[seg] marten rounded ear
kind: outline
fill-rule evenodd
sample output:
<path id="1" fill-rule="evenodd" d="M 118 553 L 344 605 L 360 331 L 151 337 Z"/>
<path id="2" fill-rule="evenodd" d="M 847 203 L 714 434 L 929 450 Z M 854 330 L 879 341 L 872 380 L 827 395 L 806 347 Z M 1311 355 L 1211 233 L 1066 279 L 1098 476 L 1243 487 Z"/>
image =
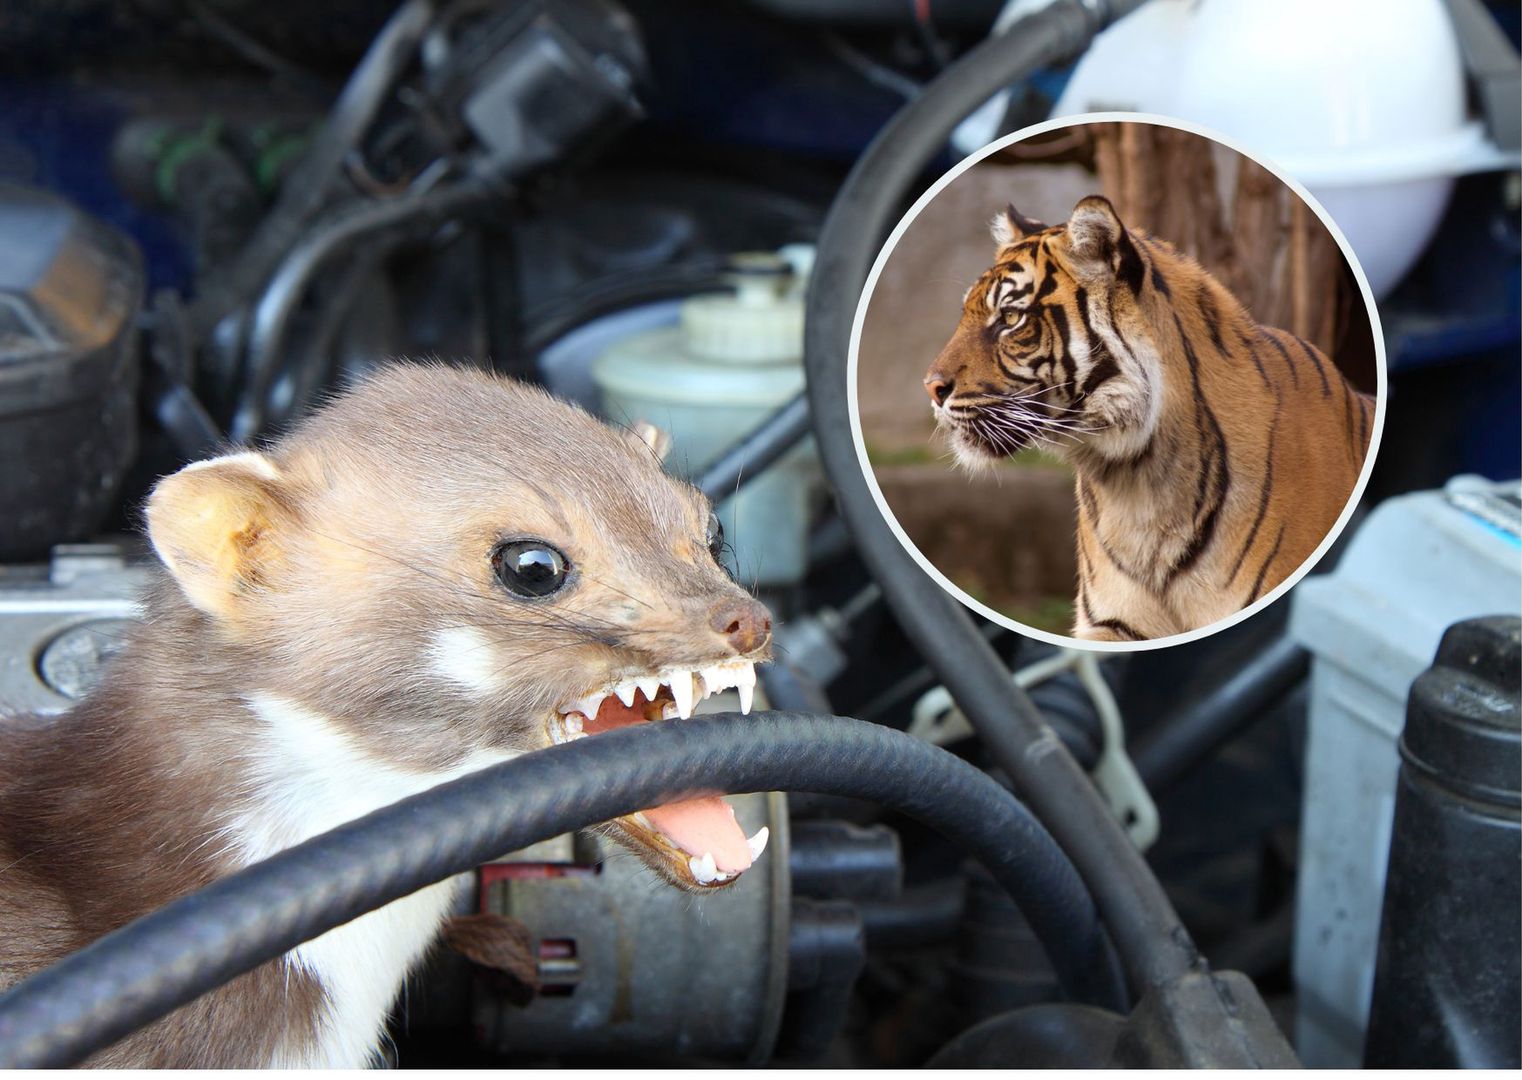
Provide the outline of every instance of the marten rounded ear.
<path id="1" fill-rule="evenodd" d="M 1066 225 L 1069 257 L 1077 269 L 1083 273 L 1098 276 L 1117 276 L 1135 291 L 1140 289 L 1144 270 L 1140 255 L 1113 206 L 1107 198 L 1095 195 L 1086 197 L 1077 203 Z"/>
<path id="2" fill-rule="evenodd" d="M 990 224 L 991 236 L 1000 249 L 1015 243 L 1025 237 L 1045 230 L 1047 226 L 1038 220 L 1026 217 L 1018 212 L 1012 203 L 995 215 Z"/>
<path id="3" fill-rule="evenodd" d="M 664 462 L 670 451 L 672 444 L 672 439 L 669 433 L 644 420 L 639 420 L 626 429 L 639 450 L 652 453 L 658 461 Z"/>
<path id="4" fill-rule="evenodd" d="M 194 463 L 156 483 L 145 508 L 149 535 L 155 550 L 190 602 L 206 613 L 223 619 L 235 616 L 239 601 L 248 593 L 266 586 L 294 515 L 286 486 L 276 466 L 266 456 L 250 451 Z"/>

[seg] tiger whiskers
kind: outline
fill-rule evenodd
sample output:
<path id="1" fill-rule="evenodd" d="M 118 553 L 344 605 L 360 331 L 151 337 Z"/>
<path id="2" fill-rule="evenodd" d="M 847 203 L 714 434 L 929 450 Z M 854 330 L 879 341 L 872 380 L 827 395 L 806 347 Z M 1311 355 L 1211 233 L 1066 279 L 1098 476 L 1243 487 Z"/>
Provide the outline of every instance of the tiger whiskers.
<path id="1" fill-rule="evenodd" d="M 1044 415 L 1032 410 L 1007 403 L 984 411 L 984 421 L 1040 438 L 1077 438 L 1099 430 L 1098 426 L 1066 417 Z"/>

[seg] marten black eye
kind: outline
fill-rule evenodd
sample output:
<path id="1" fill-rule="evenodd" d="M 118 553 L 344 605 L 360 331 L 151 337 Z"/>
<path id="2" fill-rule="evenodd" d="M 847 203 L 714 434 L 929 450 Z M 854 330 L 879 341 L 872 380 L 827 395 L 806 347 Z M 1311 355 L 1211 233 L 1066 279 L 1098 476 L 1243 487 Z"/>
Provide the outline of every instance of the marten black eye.
<path id="1" fill-rule="evenodd" d="M 711 512 L 706 527 L 705 538 L 708 549 L 715 560 L 719 560 L 724 545 L 724 532 L 722 524 L 716 513 Z"/>
<path id="2" fill-rule="evenodd" d="M 540 598 L 555 592 L 565 584 L 569 568 L 568 561 L 562 553 L 545 542 L 536 540 L 519 540 L 501 543 L 492 553 L 491 562 L 496 577 L 509 592 L 524 598 Z"/>

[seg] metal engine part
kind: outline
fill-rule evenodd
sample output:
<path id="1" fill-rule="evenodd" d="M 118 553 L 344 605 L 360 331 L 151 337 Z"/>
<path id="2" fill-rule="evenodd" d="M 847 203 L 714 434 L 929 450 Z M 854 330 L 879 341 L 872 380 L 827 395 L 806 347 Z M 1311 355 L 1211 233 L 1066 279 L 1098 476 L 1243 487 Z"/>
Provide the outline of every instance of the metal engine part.
<path id="1" fill-rule="evenodd" d="M 460 33 L 437 32 L 425 42 L 424 61 L 429 70 L 429 89 L 446 116 L 458 115 L 497 167 L 514 180 L 560 160 L 570 151 L 585 154 L 589 143 L 644 114 L 633 88 L 646 75 L 647 63 L 635 22 L 619 5 L 603 0 L 548 3 L 536 0 L 500 9 L 469 4 L 461 5 Z"/>
<path id="2" fill-rule="evenodd" d="M 125 549 L 113 544 L 82 544 L 55 547 L 51 563 L 0 567 L 0 700 L 8 711 L 49 715 L 64 712 L 96 683 L 106 662 L 119 650 L 125 631 L 138 615 L 137 595 L 150 577 L 148 565 L 129 562 Z"/>
<path id="3" fill-rule="evenodd" d="M 764 856 L 733 886 L 709 898 L 695 897 L 662 884 L 637 858 L 598 836 L 561 837 L 481 868 L 481 910 L 513 918 L 527 926 L 539 943 L 541 992 L 529 1005 L 516 1009 L 489 995 L 478 995 L 474 1010 L 477 1027 L 490 1047 L 515 1056 L 556 1055 L 581 1059 L 669 1059 L 678 1057 L 760 1064 L 770 1057 L 778 1036 L 787 990 L 791 882 L 786 797 L 779 792 L 729 797 L 747 836 L 763 825 L 771 831 Z"/>

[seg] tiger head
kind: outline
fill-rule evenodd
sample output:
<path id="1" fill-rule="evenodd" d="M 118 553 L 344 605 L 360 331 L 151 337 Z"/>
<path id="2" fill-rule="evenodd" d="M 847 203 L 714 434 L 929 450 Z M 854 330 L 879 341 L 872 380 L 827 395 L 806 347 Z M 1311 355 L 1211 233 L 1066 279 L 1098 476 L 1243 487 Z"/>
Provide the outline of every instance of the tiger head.
<path id="1" fill-rule="evenodd" d="M 1141 249 L 1147 240 L 1127 230 L 1108 199 L 1092 195 L 1078 202 L 1066 223 L 1052 228 L 1021 215 L 1011 205 L 992 220 L 997 260 L 965 294 L 960 324 L 923 379 L 939 426 L 946 431 L 958 461 L 967 468 L 984 468 L 1030 444 L 1071 459 L 1092 455 L 1111 462 L 1129 459 L 1144 451 L 1156 427 L 1162 399 L 1160 348 L 1146 310 L 1159 286 Z"/>

